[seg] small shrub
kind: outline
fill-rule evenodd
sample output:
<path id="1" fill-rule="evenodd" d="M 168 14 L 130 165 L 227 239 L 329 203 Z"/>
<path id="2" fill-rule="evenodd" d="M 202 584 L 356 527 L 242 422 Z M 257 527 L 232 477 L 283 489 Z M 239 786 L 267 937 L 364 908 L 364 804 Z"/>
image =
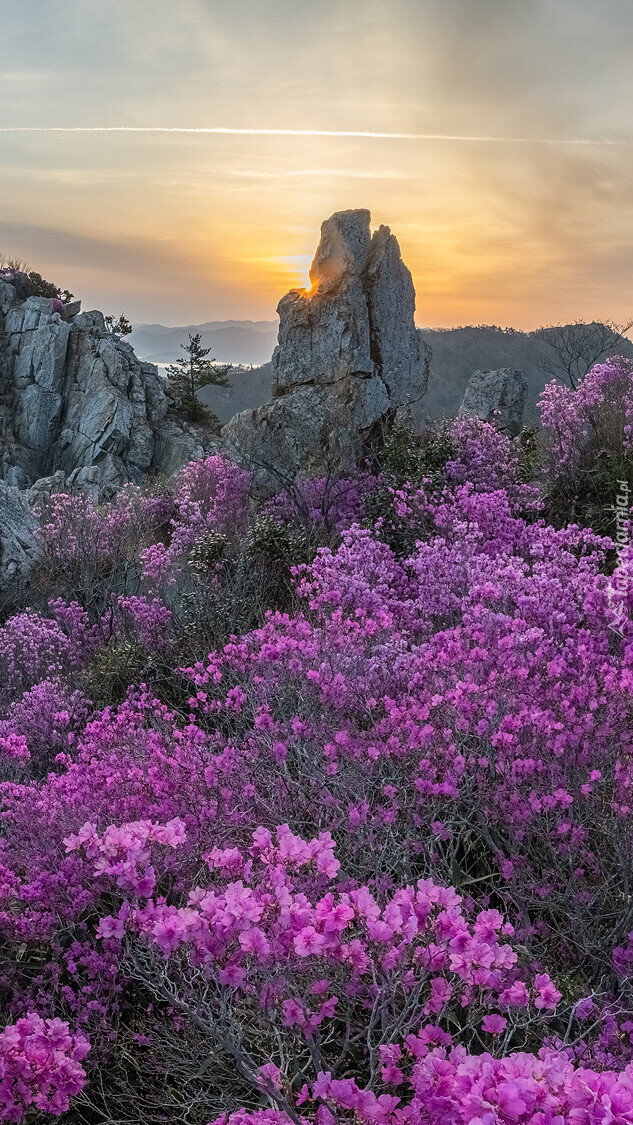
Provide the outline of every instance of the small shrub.
<path id="1" fill-rule="evenodd" d="M 190 568 L 195 572 L 201 574 L 213 571 L 216 565 L 224 555 L 228 544 L 228 539 L 226 535 L 215 531 L 210 531 L 199 539 L 190 550 L 187 561 Z"/>
<path id="2" fill-rule="evenodd" d="M 123 701 L 132 685 L 137 685 L 152 678 L 153 659 L 152 654 L 140 640 L 124 639 L 115 640 L 100 647 L 95 656 L 86 669 L 82 679 L 82 689 L 98 708 Z"/>
<path id="3" fill-rule="evenodd" d="M 539 401 L 543 430 L 543 463 L 548 496 L 547 500 L 550 519 L 559 525 L 576 520 L 606 534 L 613 531 L 613 508 L 619 480 L 624 480 L 633 489 L 633 361 L 617 355 L 605 363 L 594 366 L 575 390 L 554 382 L 547 385 Z"/>

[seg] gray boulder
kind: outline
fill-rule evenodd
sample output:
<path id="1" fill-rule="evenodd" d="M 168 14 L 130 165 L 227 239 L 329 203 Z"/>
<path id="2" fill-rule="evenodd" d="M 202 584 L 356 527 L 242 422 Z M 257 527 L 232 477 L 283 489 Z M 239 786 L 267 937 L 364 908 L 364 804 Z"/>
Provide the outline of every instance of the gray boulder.
<path id="1" fill-rule="evenodd" d="M 13 303 L 16 295 L 14 286 L 0 277 L 0 316 L 7 312 Z"/>
<path id="2" fill-rule="evenodd" d="M 37 506 L 54 494 L 63 493 L 68 490 L 68 483 L 66 475 L 63 471 L 59 470 L 50 476 L 41 478 L 34 482 L 26 492 L 26 498 L 29 508 Z"/>
<path id="3" fill-rule="evenodd" d="M 192 430 L 188 432 L 183 430 L 182 426 L 172 421 L 166 421 L 160 428 L 156 436 L 153 464 L 156 471 L 169 477 L 188 462 L 198 459 L 211 452 L 215 452 L 218 446 L 217 442 L 207 440 L 203 446 Z"/>
<path id="4" fill-rule="evenodd" d="M 289 487 L 300 472 L 315 475 L 328 472 L 340 473 L 357 459 L 361 451 L 358 433 L 350 424 L 343 421 L 337 399 L 324 388 L 304 386 L 253 411 L 245 411 L 235 416 L 222 432 L 223 451 L 229 458 L 253 471 L 256 488 L 263 494 L 273 493 Z"/>
<path id="5" fill-rule="evenodd" d="M 60 314 L 62 320 L 67 321 L 72 321 L 76 315 L 80 314 L 81 304 L 80 299 L 66 304 Z"/>
<path id="6" fill-rule="evenodd" d="M 491 371 L 476 371 L 470 378 L 458 413 L 458 417 L 473 416 L 493 424 L 501 431 L 513 437 L 520 433 L 528 387 L 525 375 L 521 369 L 503 368 Z"/>

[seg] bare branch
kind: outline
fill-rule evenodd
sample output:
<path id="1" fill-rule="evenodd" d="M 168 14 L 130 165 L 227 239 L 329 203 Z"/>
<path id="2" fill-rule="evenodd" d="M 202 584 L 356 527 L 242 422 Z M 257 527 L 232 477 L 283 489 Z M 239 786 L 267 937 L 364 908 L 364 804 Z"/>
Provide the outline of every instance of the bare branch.
<path id="1" fill-rule="evenodd" d="M 534 333 L 534 337 L 542 342 L 546 348 L 539 362 L 543 371 L 564 382 L 574 389 L 595 363 L 616 353 L 627 332 L 633 327 L 633 318 L 620 325 L 610 320 L 603 322 L 588 322 L 581 319 L 566 325 L 549 325 L 538 328 Z"/>

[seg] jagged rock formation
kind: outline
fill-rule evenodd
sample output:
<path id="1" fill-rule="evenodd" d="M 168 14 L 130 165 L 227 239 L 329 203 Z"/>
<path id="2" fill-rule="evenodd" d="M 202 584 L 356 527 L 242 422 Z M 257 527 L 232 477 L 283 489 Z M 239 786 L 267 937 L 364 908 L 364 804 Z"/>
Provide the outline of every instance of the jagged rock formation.
<path id="1" fill-rule="evenodd" d="M 492 424 L 512 438 L 521 431 L 523 412 L 528 388 L 527 380 L 523 371 L 511 368 L 504 368 L 491 371 L 475 371 L 468 384 L 457 416 L 474 416 Z"/>
<path id="2" fill-rule="evenodd" d="M 237 414 L 221 432 L 228 455 L 255 469 L 261 487 L 271 489 L 301 472 L 319 473 L 349 468 L 378 428 L 389 426 L 400 410 L 415 414 L 426 389 L 430 354 L 414 324 L 415 295 L 411 275 L 401 258 L 397 240 L 386 226 L 370 234 L 370 212 L 363 209 L 335 213 L 322 224 L 320 241 L 310 270 L 311 290 L 293 290 L 281 300 L 277 309 L 280 319 L 278 342 L 272 361 L 275 380 L 274 399 L 257 409 Z"/>
<path id="3" fill-rule="evenodd" d="M 84 488 L 99 498 L 112 492 L 128 481 L 140 483 L 148 472 L 169 472 L 206 451 L 192 429 L 168 418 L 169 399 L 155 365 L 140 362 L 129 345 L 107 330 L 101 312 L 79 312 L 79 302 L 56 309 L 61 303 L 38 297 L 20 298 L 18 285 L 0 278 L 0 480 L 25 490 L 39 478 L 61 470 L 66 476 L 66 484 Z"/>

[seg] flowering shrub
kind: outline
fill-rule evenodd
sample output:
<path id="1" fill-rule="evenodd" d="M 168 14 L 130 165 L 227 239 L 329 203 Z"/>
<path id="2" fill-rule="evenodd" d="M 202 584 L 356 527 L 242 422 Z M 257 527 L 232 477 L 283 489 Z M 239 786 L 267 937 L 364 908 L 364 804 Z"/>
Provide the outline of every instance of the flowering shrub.
<path id="1" fill-rule="evenodd" d="M 45 773 L 53 764 L 56 755 L 64 752 L 84 727 L 89 713 L 89 705 L 82 693 L 50 680 L 42 680 L 10 705 L 6 720 L 0 720 L 0 738 L 19 738 L 24 740 L 26 749 L 25 758 L 29 762 L 31 774 Z"/>
<path id="2" fill-rule="evenodd" d="M 227 1121 L 332 1125 L 340 1119 L 406 1125 L 630 1122 L 633 1051 L 633 922 L 629 879 L 633 861 L 633 585 L 609 577 L 614 543 L 592 530 L 546 523 L 534 491 L 523 484 L 515 446 L 481 421 L 459 420 L 442 446 L 443 464 L 409 479 L 386 473 L 370 482 L 304 482 L 257 513 L 247 475 L 217 456 L 182 470 L 171 497 L 138 522 L 145 500 L 118 500 L 102 508 L 75 508 L 100 542 L 92 577 L 105 567 L 107 585 L 79 584 L 73 598 L 50 597 L 47 613 L 17 612 L 1 627 L 0 942 L 0 999 L 8 1021 L 61 1019 L 91 1042 L 86 1086 L 75 1091 L 89 1119 Z M 295 550 L 291 590 L 282 601 L 255 602 L 258 577 L 280 557 L 279 534 L 304 520 L 327 545 L 308 552 L 299 534 L 285 536 L 283 550 Z M 160 660 L 162 676 L 117 695 L 96 693 L 108 660 L 126 675 L 125 646 L 150 670 Z M 73 566 L 72 503 L 58 501 L 60 565 Z M 199 619 L 218 616 L 218 642 L 208 643 Z M 617 566 L 628 575 L 631 551 L 623 546 Z"/>
<path id="3" fill-rule="evenodd" d="M 537 1125 L 610 1122 L 625 1125 L 633 1120 L 633 1076 L 628 1069 L 619 1074 L 575 1068 L 565 1054 L 542 1049 L 536 1056 L 517 1052 L 505 1059 L 494 1059 L 487 1053 L 469 1056 L 463 1048 L 432 1047 L 439 1037 L 436 1028 L 409 1037 L 403 1049 L 398 1044 L 385 1048 L 385 1059 L 396 1059 L 383 1067 L 383 1084 L 389 1089 L 397 1089 L 397 1094 L 376 1092 L 358 1085 L 354 1078 L 334 1079 L 328 1072 L 320 1073 L 310 1089 L 306 1083 L 298 1100 L 301 1116 L 281 1110 L 240 1111 L 219 1116 L 211 1125 L 287 1125 L 290 1120 L 330 1125 L 338 1119 L 336 1115 L 350 1113 L 364 1125 L 395 1125 L 402 1121 L 417 1121 L 427 1125 L 476 1125 L 501 1122 L 516 1125 Z M 412 1072 L 405 1081 L 401 1064 Z"/>
<path id="4" fill-rule="evenodd" d="M 148 647 L 160 648 L 166 641 L 166 634 L 172 618 L 172 611 L 157 598 L 150 599 L 144 596 L 133 596 L 129 597 L 119 596 L 115 601 L 116 621 L 113 627 L 115 632 L 130 632 L 137 637 L 140 642 Z"/>
<path id="5" fill-rule="evenodd" d="M 248 514 L 248 501 L 251 485 L 251 474 L 242 470 L 220 455 L 215 455 L 198 462 L 192 462 L 177 473 L 174 490 L 174 514 L 170 522 L 171 538 L 169 544 L 163 542 L 153 543 L 140 552 L 144 579 L 154 588 L 162 588 L 166 582 L 173 585 L 179 565 L 195 547 L 210 534 L 232 537 L 245 530 Z"/>
<path id="6" fill-rule="evenodd" d="M 68 1024 L 58 1019 L 43 1020 L 35 1013 L 30 1013 L 25 1018 L 19 1019 L 15 1025 L 7 1026 L 0 1035 L 0 1121 L 23 1122 L 30 1106 L 58 1117 L 69 1108 L 70 1099 L 82 1090 L 86 1075 L 81 1063 L 91 1048 L 88 1040 L 81 1034 L 71 1035 Z"/>
<path id="7" fill-rule="evenodd" d="M 81 600 L 84 609 L 94 617 L 102 611 L 115 584 L 127 582 L 141 571 L 137 556 L 145 543 L 150 543 L 169 520 L 173 512 L 171 497 L 146 495 L 133 485 L 126 485 L 110 503 L 98 506 L 88 496 L 81 494 L 53 494 L 39 506 L 37 536 L 42 554 L 44 571 L 57 577 L 64 591 Z"/>
<path id="8" fill-rule="evenodd" d="M 202 535 L 211 530 L 226 534 L 239 532 L 245 526 L 247 515 L 247 502 L 251 484 L 251 476 L 220 455 L 215 455 L 198 462 L 192 462 L 179 472 L 174 492 L 176 513 L 172 522 L 172 544 L 174 551 L 182 552 L 193 545 Z"/>
<path id="9" fill-rule="evenodd" d="M 376 898 L 366 885 L 342 891 L 334 842 L 328 831 L 306 841 L 282 824 L 273 833 L 261 826 L 254 831 L 251 848 L 215 847 L 204 857 L 212 879 L 188 891 L 187 906 L 177 908 L 159 897 L 138 905 L 135 900 L 151 895 L 156 884 L 148 846 L 151 840 L 177 847 L 184 842 L 183 822 L 175 819 L 163 827 L 147 822 L 109 827 L 101 840 L 90 823 L 66 841 L 67 851 L 82 849 L 95 860 L 94 873 L 115 875 L 117 885 L 131 894 L 118 911 L 101 919 L 97 933 L 105 942 L 121 942 L 127 930 L 155 945 L 169 962 L 185 946 L 194 979 L 201 974 L 213 983 L 204 1008 L 205 1018 L 236 1044 L 254 1038 L 244 1018 L 256 1024 L 260 1012 L 259 1038 L 264 1059 L 275 1047 L 274 1040 L 266 1047 L 265 1025 L 276 1025 L 293 1045 L 288 1078 L 310 1071 L 310 1058 L 339 1071 L 347 1066 L 352 1050 L 341 1046 L 331 1031 L 344 1020 L 350 1039 L 365 1038 L 372 1069 L 380 1060 L 385 1026 L 398 1027 L 402 1035 L 418 1027 L 422 1015 L 441 1024 L 461 1026 L 462 1040 L 478 1042 L 482 1032 L 495 1036 L 506 1030 L 504 1044 L 535 1033 L 539 1014 L 555 1010 L 562 996 L 546 973 L 532 973 L 508 942 L 515 930 L 495 908 L 464 914 L 459 894 L 425 879 Z M 190 1001 L 191 987 L 179 959 L 174 987 L 184 1009 Z M 368 1011 L 374 1010 L 376 1024 L 365 1027 Z M 157 973 L 155 996 L 162 995 Z"/>
<path id="10" fill-rule="evenodd" d="M 619 480 L 624 479 L 633 487 L 633 360 L 617 356 L 593 367 L 575 390 L 554 382 L 545 387 L 538 404 L 543 428 L 543 465 L 549 485 L 553 515 L 560 520 L 581 517 L 588 522 L 605 523 L 605 514 L 614 504 Z"/>
<path id="11" fill-rule="evenodd" d="M 280 523 L 299 521 L 306 525 L 336 531 L 343 530 L 362 517 L 367 498 L 379 483 L 379 479 L 367 473 L 360 473 L 354 476 L 340 479 L 326 477 L 311 479 L 302 478 L 297 481 L 292 491 L 284 490 L 265 505 L 263 511 L 264 516 L 270 516 Z"/>
<path id="12" fill-rule="evenodd" d="M 555 472 L 577 465 L 587 442 L 607 435 L 628 453 L 633 447 L 633 361 L 620 356 L 594 366 L 575 391 L 554 381 L 546 386 L 539 401 L 542 424 L 549 438 L 546 450 Z"/>
<path id="13" fill-rule="evenodd" d="M 76 665 L 77 659 L 69 638 L 57 622 L 33 612 L 24 612 L 11 617 L 0 629 L 0 704 L 22 693 L 41 679 L 60 674 Z"/>
<path id="14" fill-rule="evenodd" d="M 494 427 L 475 417 L 466 416 L 453 420 L 447 433 L 456 452 L 446 463 L 446 472 L 449 481 L 456 484 L 469 483 L 478 491 L 489 493 L 504 488 L 511 503 L 517 506 L 533 506 L 538 498 L 538 490 L 533 486 L 524 484 L 521 479 L 520 462 L 520 447 Z"/>

